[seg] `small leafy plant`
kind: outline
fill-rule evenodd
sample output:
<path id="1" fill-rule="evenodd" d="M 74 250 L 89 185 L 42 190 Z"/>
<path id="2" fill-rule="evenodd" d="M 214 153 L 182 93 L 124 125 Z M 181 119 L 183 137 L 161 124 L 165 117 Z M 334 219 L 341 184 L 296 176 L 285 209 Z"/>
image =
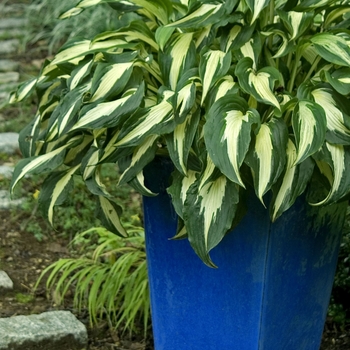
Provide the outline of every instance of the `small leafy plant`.
<path id="1" fill-rule="evenodd" d="M 62 14 L 61 18 L 74 16 L 95 5 L 106 3 L 118 12 L 122 24 L 125 18 L 129 24 L 113 31 L 100 33 L 92 40 L 76 38 L 66 43 L 52 60 L 45 63 L 39 76 L 25 83 L 12 96 L 12 102 L 21 101 L 35 89 L 40 101 L 37 113 L 30 124 L 20 134 L 20 144 L 25 159 L 19 163 L 14 173 L 12 188 L 28 173 L 47 172 L 48 176 L 40 192 L 39 202 L 42 212 L 52 222 L 54 207 L 62 203 L 70 193 L 73 175 L 81 176 L 98 201 L 98 216 L 109 230 L 125 237 L 127 233 L 120 220 L 120 205 L 107 191 L 100 178 L 101 168 L 107 163 L 117 163 L 122 172 L 118 185 L 130 184 L 144 195 L 154 195 L 145 184 L 143 169 L 158 155 L 170 158 L 174 166 L 171 184 L 168 190 L 179 218 L 179 231 L 176 237 L 187 237 L 195 251 L 207 265 L 214 266 L 209 254 L 239 218 L 244 201 L 244 193 L 252 188 L 261 202 L 268 207 L 273 222 L 295 202 L 297 197 L 306 192 L 312 205 L 325 205 L 344 199 L 350 191 L 350 120 L 349 116 L 350 70 L 350 4 L 344 0 L 219 0 L 215 1 L 195 0 L 108 0 L 74 1 L 75 6 Z"/>
<path id="2" fill-rule="evenodd" d="M 77 235 L 72 242 L 72 249 L 75 249 L 80 256 L 76 258 L 61 259 L 47 267 L 42 273 L 36 284 L 36 288 L 45 275 L 49 274 L 46 283 L 47 290 L 54 293 L 56 303 L 62 304 L 68 291 L 72 288 L 74 292 L 74 306 L 79 313 L 86 308 L 89 312 L 91 324 L 95 324 L 103 318 L 107 318 L 113 327 L 136 332 L 138 324 L 142 326 L 146 334 L 149 322 L 149 310 L 150 306 L 146 263 L 144 245 L 144 235 L 142 229 L 129 225 L 131 236 L 124 240 L 102 227 L 95 227 Z"/>

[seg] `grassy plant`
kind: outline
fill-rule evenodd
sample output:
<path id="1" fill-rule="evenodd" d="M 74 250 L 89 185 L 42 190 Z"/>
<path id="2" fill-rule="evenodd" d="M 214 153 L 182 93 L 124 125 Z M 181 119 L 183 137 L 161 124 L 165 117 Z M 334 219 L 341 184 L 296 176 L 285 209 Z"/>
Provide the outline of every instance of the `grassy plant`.
<path id="1" fill-rule="evenodd" d="M 58 2 L 53 0 L 35 0 L 28 6 L 26 16 L 28 19 L 27 33 L 24 39 L 23 48 L 28 47 L 36 47 L 36 49 L 47 51 L 50 55 L 55 52 L 64 42 L 70 38 L 77 37 L 92 38 L 98 33 L 107 30 L 114 30 L 119 22 L 118 16 L 115 11 L 111 11 L 107 4 L 98 7 L 85 12 L 82 16 L 68 18 L 63 21 L 58 20 L 59 16 L 73 5 L 74 1 L 68 0 L 63 0 Z M 37 21 L 38 17 L 40 17 L 41 21 Z"/>
<path id="2" fill-rule="evenodd" d="M 46 284 L 48 291 L 55 291 L 56 302 L 63 302 L 66 294 L 72 286 L 74 290 L 74 306 L 78 311 L 87 308 L 89 312 L 91 324 L 96 323 L 100 318 L 105 317 L 117 328 L 121 326 L 124 330 L 135 331 L 141 321 L 146 334 L 149 318 L 149 305 L 148 284 L 144 246 L 144 237 L 142 229 L 130 226 L 130 231 L 133 235 L 124 240 L 103 228 L 98 227 L 90 229 L 76 236 L 71 245 L 81 254 L 78 258 L 61 259 L 45 269 L 37 282 L 36 287 L 44 276 L 49 273 Z"/>

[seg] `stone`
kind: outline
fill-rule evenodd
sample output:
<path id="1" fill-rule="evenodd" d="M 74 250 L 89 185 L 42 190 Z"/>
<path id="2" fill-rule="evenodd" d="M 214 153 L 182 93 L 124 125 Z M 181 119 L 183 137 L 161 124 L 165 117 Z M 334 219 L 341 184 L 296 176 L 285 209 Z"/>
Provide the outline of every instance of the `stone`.
<path id="1" fill-rule="evenodd" d="M 2 72 L 4 73 L 0 73 L 0 84 L 3 84 L 17 82 L 19 81 L 19 73 L 17 72 Z"/>
<path id="2" fill-rule="evenodd" d="M 19 28 L 25 27 L 27 24 L 27 20 L 24 18 L 2 18 L 0 22 L 0 29 Z"/>
<path id="3" fill-rule="evenodd" d="M 12 290 L 13 288 L 13 283 L 12 281 L 5 271 L 1 271 L 0 269 L 0 294 L 3 292 Z"/>
<path id="4" fill-rule="evenodd" d="M 8 40 L 4 40 L 0 41 L 0 54 L 9 54 L 16 53 L 19 47 L 20 43 L 18 39 L 10 39 Z"/>
<path id="5" fill-rule="evenodd" d="M 0 209 L 5 210 L 5 209 L 9 209 L 13 207 L 19 206 L 23 203 L 25 199 L 23 198 L 15 199 L 11 199 L 10 192 L 7 190 L 0 190 Z"/>
<path id="6" fill-rule="evenodd" d="M 0 153 L 13 154 L 19 151 L 19 145 L 18 140 L 19 134 L 17 133 L 11 132 L 7 132 L 5 133 L 0 133 Z"/>
<path id="7" fill-rule="evenodd" d="M 16 71 L 19 67 L 19 62 L 13 61 L 14 60 L 4 59 L 0 59 L 0 72 L 5 72 Z"/>
<path id="8" fill-rule="evenodd" d="M 0 350 L 36 350 L 40 349 L 61 350 L 81 350 L 87 348 L 88 339 L 86 327 L 69 311 L 51 311 L 36 315 L 22 316 L 18 316 L 0 319 Z"/>
<path id="9" fill-rule="evenodd" d="M 0 165 L 0 180 L 1 178 L 1 177 L 10 178 L 11 178 L 14 170 L 14 168 L 10 166 L 6 165 Z"/>
<path id="10" fill-rule="evenodd" d="M 0 38 L 3 39 L 10 39 L 23 37 L 25 36 L 25 32 L 23 30 L 14 28 L 16 29 L 0 29 Z"/>

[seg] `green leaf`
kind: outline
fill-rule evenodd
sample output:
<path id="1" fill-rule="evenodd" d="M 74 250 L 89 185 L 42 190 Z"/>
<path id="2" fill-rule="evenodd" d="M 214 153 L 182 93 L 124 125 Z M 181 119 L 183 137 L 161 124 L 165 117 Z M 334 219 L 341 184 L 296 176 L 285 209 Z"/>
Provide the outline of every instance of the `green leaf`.
<path id="1" fill-rule="evenodd" d="M 149 135 L 154 134 L 160 134 L 167 130 L 170 132 L 173 128 L 174 119 L 173 106 L 167 101 L 173 96 L 174 92 L 167 90 L 164 94 L 163 100 L 159 103 L 146 110 L 141 110 L 130 118 L 128 120 L 122 127 L 116 146 L 129 147 L 127 146 L 139 145 L 141 141 Z"/>
<path id="2" fill-rule="evenodd" d="M 338 69 L 331 73 L 329 71 L 325 71 L 325 75 L 327 80 L 338 93 L 345 96 L 350 94 L 350 68 L 340 68 L 342 69 Z"/>
<path id="3" fill-rule="evenodd" d="M 322 173 L 326 174 L 326 176 L 330 182 L 331 189 L 325 199 L 317 203 L 312 203 L 312 205 L 324 205 L 333 203 L 339 200 L 350 192 L 350 178 L 348 175 L 350 171 L 350 151 L 349 147 L 345 147 L 341 145 L 333 145 L 327 142 L 326 142 L 319 154 L 317 155 L 317 159 L 316 163 Z M 325 167 L 325 161 L 331 169 L 332 173 L 331 176 L 328 172 L 327 167 Z"/>
<path id="4" fill-rule="evenodd" d="M 244 160 L 249 148 L 251 139 L 252 125 L 260 123 L 260 117 L 257 111 L 249 108 L 247 102 L 242 98 L 236 95 L 226 95 L 215 102 L 207 114 L 207 121 L 204 127 L 204 138 L 210 157 L 223 174 L 227 176 L 232 181 L 243 187 L 245 187 L 240 175 L 240 167 Z"/>
<path id="5" fill-rule="evenodd" d="M 213 174 L 214 168 L 209 163 L 207 169 L 203 174 L 201 178 L 191 185 L 186 194 L 184 210 L 184 220 L 186 225 L 189 241 L 194 250 L 204 263 L 211 267 L 216 267 L 210 258 L 209 253 L 211 249 L 218 245 L 232 225 L 239 199 L 239 190 L 238 186 L 230 181 L 223 175 L 214 178 L 210 178 Z"/>
<path id="6" fill-rule="evenodd" d="M 350 48 L 345 39 L 337 35 L 329 33 L 320 33 L 322 34 L 317 34 L 310 38 L 310 40 L 314 45 L 315 49 L 319 55 L 327 61 L 338 65 L 345 66 L 350 66 Z"/>
<path id="7" fill-rule="evenodd" d="M 226 53 L 222 51 L 218 50 L 209 50 L 201 55 L 199 66 L 199 73 L 202 83 L 203 89 L 202 93 L 201 104 L 203 104 L 209 90 L 215 83 L 227 73 L 230 67 L 231 61 L 231 53 L 229 52 Z"/>
<path id="8" fill-rule="evenodd" d="M 255 191 L 257 196 L 264 205 L 263 197 L 266 192 L 270 190 L 272 185 L 276 182 L 284 169 L 286 161 L 286 150 L 288 138 L 288 132 L 287 127 L 283 120 L 274 117 L 271 121 L 262 125 L 257 133 L 248 153 L 247 152 L 246 162 L 251 169 L 253 177 Z"/>
<path id="9" fill-rule="evenodd" d="M 304 192 L 307 185 L 308 184 L 313 173 L 314 163 L 310 158 L 305 159 L 305 160 L 297 165 L 295 163 L 297 154 L 295 144 L 289 139 L 286 152 L 287 156 L 287 161 L 284 174 L 283 175 L 282 181 L 277 182 L 273 187 L 274 197 L 272 201 L 271 216 L 273 222 L 294 204 L 296 198 Z"/>
<path id="10" fill-rule="evenodd" d="M 51 174 L 48 178 L 46 178 L 41 188 L 38 201 L 39 207 L 45 218 L 47 218 L 51 225 L 53 225 L 53 211 L 55 205 L 59 205 L 64 202 L 69 195 L 73 187 L 73 180 L 72 175 L 78 170 L 80 165 L 74 167 L 65 171 L 55 172 Z"/>
<path id="11" fill-rule="evenodd" d="M 315 102 L 319 104 L 323 109 L 325 113 L 326 119 L 327 129 L 326 140 L 332 143 L 350 144 L 350 119 L 348 115 L 344 113 L 344 110 L 349 112 L 349 103 L 347 99 L 342 96 L 337 95 L 333 90 L 326 87 L 315 89 L 311 92 Z"/>
<path id="12" fill-rule="evenodd" d="M 83 107 L 80 113 L 80 117 L 71 130 L 84 129 L 97 129 L 105 127 L 111 127 L 116 126 L 124 122 L 125 118 L 127 117 L 137 109 L 142 100 L 144 92 L 144 84 L 141 84 L 140 88 L 127 90 L 121 98 L 108 102 L 103 102 L 90 104 Z"/>
<path id="13" fill-rule="evenodd" d="M 99 196 L 99 204 L 97 212 L 97 216 L 101 221 L 104 227 L 105 227 L 110 231 L 127 238 L 127 233 L 122 225 L 119 217 L 121 213 L 122 209 L 118 204 L 111 200 L 103 196 Z"/>
<path id="14" fill-rule="evenodd" d="M 274 88 L 275 82 L 281 80 L 279 71 L 273 67 L 266 67 L 262 69 L 257 72 L 253 69 L 253 62 L 251 58 L 246 57 L 240 60 L 237 65 L 235 70 L 235 74 L 237 75 L 239 82 L 242 88 L 246 93 L 251 94 L 259 101 L 273 106 L 280 110 L 280 105 L 274 93 Z"/>
<path id="15" fill-rule="evenodd" d="M 326 117 L 324 109 L 320 105 L 309 100 L 300 100 L 293 112 L 292 123 L 294 134 L 296 138 L 297 150 L 297 155 L 296 164 L 301 162 L 305 159 L 319 150 L 325 140 L 326 130 Z"/>

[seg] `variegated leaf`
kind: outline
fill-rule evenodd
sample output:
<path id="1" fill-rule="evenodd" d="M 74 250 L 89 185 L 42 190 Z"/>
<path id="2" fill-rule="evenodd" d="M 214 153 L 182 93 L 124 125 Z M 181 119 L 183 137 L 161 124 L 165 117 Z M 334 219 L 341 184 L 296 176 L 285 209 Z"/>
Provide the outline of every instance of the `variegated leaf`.
<path id="1" fill-rule="evenodd" d="M 95 103 L 84 106 L 80 113 L 80 117 L 71 130 L 74 130 L 82 128 L 87 129 L 85 128 L 97 129 L 105 127 L 113 127 L 123 123 L 126 117 L 127 117 L 137 109 L 142 100 L 144 92 L 144 83 L 138 89 L 131 89 L 124 94 L 121 98 L 108 102 Z"/>
<path id="2" fill-rule="evenodd" d="M 94 6 L 100 3 L 104 2 L 104 0 L 81 0 L 72 8 L 66 11 L 59 15 L 59 19 L 64 19 L 69 18 L 73 16 L 75 16 L 79 14 L 85 9 L 89 7 Z"/>
<path id="3" fill-rule="evenodd" d="M 97 216 L 100 220 L 105 228 L 112 232 L 116 233 L 116 234 L 124 237 L 128 236 L 120 220 L 120 216 L 122 211 L 121 207 L 113 201 L 103 196 L 99 196 L 98 208 L 97 212 Z"/>
<path id="4" fill-rule="evenodd" d="M 69 195 L 73 187 L 73 178 L 74 173 L 78 170 L 80 165 L 78 165 L 67 170 L 53 173 L 47 178 L 45 180 L 41 188 L 38 201 L 39 207 L 45 218 L 47 218 L 50 224 L 53 225 L 53 216 L 54 206 L 62 204 L 66 199 Z"/>
<path id="5" fill-rule="evenodd" d="M 199 66 L 199 74 L 202 81 L 203 90 L 202 93 L 201 104 L 203 104 L 209 90 L 219 79 L 226 75 L 230 67 L 231 63 L 231 53 L 229 52 L 226 53 L 222 51 L 218 50 L 209 50 L 201 55 Z"/>
<path id="6" fill-rule="evenodd" d="M 290 40 L 294 40 L 301 36 L 313 22 L 314 14 L 313 12 L 304 12 L 288 11 L 276 10 L 281 19 L 283 23 L 289 32 L 290 36 Z"/>
<path id="7" fill-rule="evenodd" d="M 125 169 L 120 177 L 118 185 L 121 185 L 130 181 L 141 172 L 142 169 L 154 159 L 158 147 L 157 146 L 158 135 L 150 135 L 137 147 L 135 149 L 132 155 L 131 155 L 129 163 L 127 168 Z"/>
<path id="8" fill-rule="evenodd" d="M 227 176 L 232 181 L 243 187 L 245 187 L 240 175 L 240 169 L 250 145 L 252 129 L 253 124 L 260 124 L 260 117 L 257 111 L 249 108 L 247 102 L 242 98 L 236 95 L 226 95 L 215 102 L 207 114 L 207 121 L 204 127 L 204 138 L 210 157 L 223 174 Z"/>
<path id="9" fill-rule="evenodd" d="M 186 119 L 181 123 L 176 125 L 173 133 L 167 135 L 166 139 L 169 155 L 173 162 L 176 167 L 182 174 L 187 175 L 188 169 L 187 165 L 187 161 L 189 154 L 197 129 L 200 118 L 200 111 L 198 108 L 196 111 L 188 113 Z"/>
<path id="10" fill-rule="evenodd" d="M 239 198 L 239 191 L 238 186 L 230 181 L 223 175 L 207 181 L 200 179 L 191 185 L 186 194 L 184 213 L 184 219 L 190 244 L 202 261 L 210 267 L 215 267 L 209 255 L 210 250 L 217 246 L 231 227 L 236 211 Z"/>
<path id="11" fill-rule="evenodd" d="M 326 6 L 331 4 L 334 3 L 334 0 L 301 0 L 297 6 L 295 8 L 296 11 L 309 11 L 315 9 L 322 9 L 322 10 L 327 8 Z"/>
<path id="12" fill-rule="evenodd" d="M 82 65 L 79 65 L 76 69 L 72 71 L 72 73 L 70 77 L 67 81 L 68 87 L 69 85 L 70 90 L 72 90 L 76 88 L 78 84 L 80 84 L 84 78 L 90 74 L 94 61 L 92 60 L 88 60 L 87 62 Z"/>
<path id="13" fill-rule="evenodd" d="M 89 150 L 86 153 L 82 160 L 81 165 L 81 169 L 82 177 L 85 181 L 94 175 L 95 172 L 99 164 L 100 158 L 100 153 L 101 153 L 100 149 L 95 146 L 91 146 Z"/>
<path id="14" fill-rule="evenodd" d="M 130 77 L 132 72 L 133 62 L 127 62 L 123 63 L 117 63 L 112 65 L 106 64 L 108 65 L 102 64 L 98 65 L 96 70 L 92 79 L 92 83 L 91 92 L 92 96 L 89 102 L 93 102 L 105 99 L 113 94 L 117 94 L 121 92 L 127 83 Z"/>
<path id="15" fill-rule="evenodd" d="M 180 28 L 184 27 L 187 28 L 191 28 L 204 27 L 216 22 L 218 18 L 225 13 L 225 8 L 224 4 L 216 4 L 204 3 L 199 7 L 192 12 L 184 17 L 174 22 L 168 24 L 166 27 L 173 27 Z"/>
<path id="16" fill-rule="evenodd" d="M 85 55 L 89 52 L 91 43 L 90 40 L 79 40 L 71 42 L 63 46 L 58 54 L 56 54 L 54 59 L 50 64 L 49 66 L 52 67 L 58 64 L 66 62 L 71 60 Z"/>
<path id="17" fill-rule="evenodd" d="M 246 0 L 247 3 L 252 12 L 253 16 L 252 15 L 251 23 L 254 23 L 263 9 L 269 4 L 270 0 Z"/>
<path id="18" fill-rule="evenodd" d="M 350 111 L 349 110 L 350 105 L 348 100 L 342 96 L 337 95 L 332 89 L 325 87 L 314 89 L 311 93 L 316 103 L 318 103 L 323 109 L 325 113 L 326 117 L 327 130 L 326 139 L 331 143 L 337 143 L 350 145 L 350 117 L 344 113 L 344 110 Z"/>
<path id="19" fill-rule="evenodd" d="M 195 47 L 193 41 L 193 33 L 182 33 L 177 35 L 173 41 L 169 45 L 166 49 L 164 55 L 161 55 L 160 64 L 164 79 L 165 84 L 168 84 L 172 90 L 175 90 L 179 79 L 181 78 L 182 74 L 192 68 L 195 64 L 196 56 L 196 52 Z"/>
<path id="20" fill-rule="evenodd" d="M 174 96 L 174 103 L 173 101 L 174 107 L 175 121 L 177 124 L 182 123 L 186 120 L 188 115 L 192 110 L 197 108 L 195 102 L 196 104 L 196 85 L 192 79 L 187 81 L 183 87 L 180 80 L 179 88 L 176 92 Z M 187 72 L 192 72 L 195 70 L 191 70 Z"/>
<path id="21" fill-rule="evenodd" d="M 286 161 L 286 150 L 288 138 L 288 130 L 286 125 L 282 119 L 274 118 L 267 123 L 262 124 L 248 153 L 246 158 L 246 162 L 251 169 L 253 177 L 255 191 L 257 196 L 263 204 L 263 197 L 266 192 L 270 190 L 272 185 L 276 182 L 284 169 Z"/>
<path id="22" fill-rule="evenodd" d="M 342 198 L 350 192 L 350 178 L 348 175 L 350 171 L 350 150 L 348 146 L 337 145 L 333 145 L 327 142 L 326 142 L 322 149 L 321 154 L 318 158 L 322 160 L 316 162 L 322 174 L 323 172 L 330 182 L 331 188 L 326 198 L 321 201 L 317 203 L 313 203 L 313 205 L 324 205 L 334 203 Z M 327 165 L 331 168 L 332 174 L 329 174 L 327 167 Z M 329 164 L 323 164 L 326 160 Z"/>
<path id="23" fill-rule="evenodd" d="M 34 91 L 38 80 L 38 78 L 33 78 L 23 83 L 19 86 L 15 92 L 11 93 L 9 101 L 9 103 L 15 103 L 23 101 L 26 98 Z"/>
<path id="24" fill-rule="evenodd" d="M 350 48 L 346 41 L 340 36 L 329 33 L 320 33 L 322 34 L 317 34 L 311 37 L 310 41 L 314 44 L 315 49 L 320 56 L 327 61 L 339 65 L 349 67 L 350 65 Z"/>
<path id="25" fill-rule="evenodd" d="M 297 152 L 296 164 L 300 163 L 308 157 L 318 151 L 324 142 L 326 133 L 326 115 L 323 109 L 320 105 L 309 100 L 300 100 L 293 112 L 292 123 L 294 134 L 296 138 Z"/>
<path id="26" fill-rule="evenodd" d="M 49 123 L 47 128 L 48 130 L 46 138 L 46 141 L 51 141 L 55 138 L 60 136 L 63 134 L 73 126 L 77 119 L 79 111 L 83 103 L 83 98 L 84 94 L 88 91 L 89 86 L 81 86 L 67 93 L 63 98 L 59 104 L 54 110 L 50 118 Z"/>
<path id="27" fill-rule="evenodd" d="M 140 42 L 146 43 L 154 49 L 158 51 L 159 47 L 155 40 L 154 34 L 149 28 L 146 23 L 140 20 L 136 21 L 132 21 L 127 27 L 119 29 L 118 31 L 107 32 L 97 35 L 92 42 L 92 44 L 102 42 L 102 43 L 108 39 L 109 41 L 116 40 L 120 37 L 124 38 L 126 43 L 135 41 Z"/>
<path id="28" fill-rule="evenodd" d="M 246 57 L 240 60 L 237 65 L 235 70 L 235 74 L 237 75 L 239 82 L 242 88 L 246 93 L 251 94 L 259 101 L 273 106 L 280 110 L 280 105 L 275 95 L 274 90 L 275 82 L 281 80 L 279 71 L 272 67 L 266 67 L 262 69 L 257 72 L 253 69 L 253 62 L 251 58 Z"/>
<path id="29" fill-rule="evenodd" d="M 19 146 L 22 153 L 23 157 L 27 158 L 35 155 L 36 147 L 36 142 L 39 134 L 40 122 L 40 114 L 37 114 L 33 119 L 26 127 L 22 129 L 19 135 L 18 142 L 19 140 Z"/>
<path id="30" fill-rule="evenodd" d="M 141 141 L 149 135 L 154 134 L 167 133 L 163 131 L 171 132 L 174 127 L 174 121 L 173 106 L 168 101 L 173 96 L 174 92 L 170 91 L 165 91 L 161 102 L 147 110 L 140 110 L 128 119 L 124 124 L 119 135 L 116 146 L 129 147 L 127 146 L 139 145 Z"/>
<path id="31" fill-rule="evenodd" d="M 151 17 L 155 16 L 163 25 L 167 24 L 172 13 L 173 9 L 173 8 L 169 0 L 129 0 L 136 5 L 140 6 L 142 9 L 147 11 Z"/>
<path id="32" fill-rule="evenodd" d="M 63 163 L 66 151 L 68 147 L 79 141 L 80 137 L 76 137 L 71 139 L 68 143 L 58 148 L 48 152 L 40 156 L 23 159 L 19 161 L 15 168 L 12 179 L 10 187 L 12 191 L 20 180 L 26 175 L 30 174 L 39 173 L 43 173 L 52 171 L 57 168 Z"/>
<path id="33" fill-rule="evenodd" d="M 273 222 L 294 204 L 297 197 L 304 192 L 306 187 L 309 182 L 313 172 L 314 166 L 314 162 L 309 158 L 305 159 L 302 163 L 295 165 L 297 155 L 296 148 L 293 142 L 289 138 L 286 152 L 287 156 L 287 161 L 284 174 L 282 180 L 273 187 L 274 196 L 272 203 L 271 218 Z"/>
<path id="34" fill-rule="evenodd" d="M 147 196 L 150 197 L 155 196 L 158 194 L 153 192 L 145 185 L 145 180 L 144 176 L 143 171 L 142 171 L 130 181 L 127 183 L 134 189 L 143 196 Z"/>
<path id="35" fill-rule="evenodd" d="M 176 212 L 179 217 L 183 219 L 184 215 L 184 209 L 185 201 L 187 197 L 187 192 L 191 185 L 196 181 L 198 172 L 189 169 L 186 176 L 179 172 L 180 171 L 175 170 L 172 174 L 171 186 L 167 188 L 167 191 L 170 195 L 172 199 L 172 203 Z"/>
<path id="36" fill-rule="evenodd" d="M 252 39 L 253 33 L 255 27 L 254 25 L 244 26 L 241 25 L 237 23 L 238 24 L 234 24 L 226 36 L 222 37 L 224 38 L 223 44 L 224 46 L 223 50 L 227 52 L 227 51 L 232 50 L 238 50 L 248 42 Z"/>

